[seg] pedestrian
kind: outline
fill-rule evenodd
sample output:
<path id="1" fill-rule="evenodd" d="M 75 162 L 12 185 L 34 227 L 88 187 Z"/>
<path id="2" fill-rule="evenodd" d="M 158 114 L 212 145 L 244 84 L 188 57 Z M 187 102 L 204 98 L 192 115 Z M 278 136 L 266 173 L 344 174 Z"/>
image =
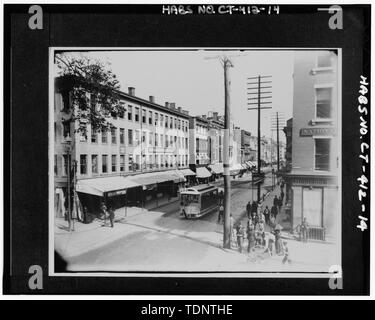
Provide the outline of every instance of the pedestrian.
<path id="1" fill-rule="evenodd" d="M 283 190 L 281 190 L 281 192 L 280 196 L 282 201 L 283 201 L 285 195 Z"/>
<path id="2" fill-rule="evenodd" d="M 263 216 L 264 214 L 266 224 L 269 225 L 270 221 L 270 211 L 267 205 L 264 211 L 263 212 Z"/>
<path id="3" fill-rule="evenodd" d="M 86 206 L 84 206 L 83 209 L 83 223 L 85 223 L 85 225 L 88 221 L 88 210 Z"/>
<path id="4" fill-rule="evenodd" d="M 223 220 L 224 212 L 224 208 L 222 204 L 221 204 L 219 208 L 218 220 L 217 223 L 218 223 L 222 222 L 220 221 Z"/>
<path id="5" fill-rule="evenodd" d="M 279 213 L 281 210 L 281 206 L 282 208 L 283 201 L 281 197 L 281 195 L 278 200 Z"/>
<path id="6" fill-rule="evenodd" d="M 233 231 L 234 225 L 234 219 L 231 213 L 230 215 L 230 242 L 231 240 L 232 244 L 236 244 L 236 241 L 235 236 Z"/>
<path id="7" fill-rule="evenodd" d="M 273 201 L 273 205 L 277 206 L 278 204 L 278 199 L 277 195 L 275 195 Z"/>
<path id="8" fill-rule="evenodd" d="M 104 201 L 102 201 L 101 204 L 100 209 L 101 207 L 101 212 L 104 219 L 104 224 L 106 224 L 107 208 L 107 206 L 106 206 Z"/>
<path id="9" fill-rule="evenodd" d="M 283 253 L 282 242 L 281 237 L 281 233 L 279 229 L 277 229 L 274 231 L 275 241 L 275 250 L 277 255 L 282 255 Z"/>
<path id="10" fill-rule="evenodd" d="M 264 221 L 261 219 L 256 227 L 257 237 L 257 244 L 259 244 L 261 246 L 265 246 L 265 236 Z"/>
<path id="11" fill-rule="evenodd" d="M 247 252 L 250 253 L 250 251 L 254 248 L 256 240 L 256 235 L 255 230 L 253 224 L 249 225 L 247 231 L 248 245 Z"/>
<path id="12" fill-rule="evenodd" d="M 252 216 L 256 216 L 255 215 L 257 212 L 257 208 L 258 206 L 256 201 L 254 199 L 251 206 L 251 212 Z"/>
<path id="13" fill-rule="evenodd" d="M 308 238 L 308 224 L 306 220 L 306 217 L 304 217 L 300 227 L 300 237 L 302 237 L 302 241 L 305 242 L 307 242 Z"/>
<path id="14" fill-rule="evenodd" d="M 289 254 L 289 250 L 287 244 L 287 242 L 285 241 L 283 242 L 283 246 L 284 258 L 283 256 L 282 264 L 286 264 L 284 263 L 288 262 L 288 264 L 291 264 L 291 259 Z"/>
<path id="15" fill-rule="evenodd" d="M 110 224 L 113 229 L 114 226 L 114 218 L 115 216 L 113 207 L 111 206 L 108 211 L 109 215 Z"/>
<path id="16" fill-rule="evenodd" d="M 223 190 L 221 190 L 219 194 L 219 204 L 223 204 L 224 196 Z"/>
<path id="17" fill-rule="evenodd" d="M 278 212 L 277 206 L 275 205 L 273 205 L 271 209 L 271 216 L 272 216 L 276 219 Z"/>
<path id="18" fill-rule="evenodd" d="M 246 206 L 247 217 L 250 218 L 251 212 L 251 205 L 250 201 L 249 201 Z"/>
<path id="19" fill-rule="evenodd" d="M 237 227 L 237 239 L 238 249 L 241 254 L 243 250 L 243 240 L 245 235 L 244 233 L 244 229 L 241 222 L 240 221 Z"/>
<path id="20" fill-rule="evenodd" d="M 265 253 L 267 253 L 271 256 L 273 256 L 274 252 L 274 240 L 271 238 L 269 238 L 268 241 L 268 245 L 266 251 L 265 249 Z"/>

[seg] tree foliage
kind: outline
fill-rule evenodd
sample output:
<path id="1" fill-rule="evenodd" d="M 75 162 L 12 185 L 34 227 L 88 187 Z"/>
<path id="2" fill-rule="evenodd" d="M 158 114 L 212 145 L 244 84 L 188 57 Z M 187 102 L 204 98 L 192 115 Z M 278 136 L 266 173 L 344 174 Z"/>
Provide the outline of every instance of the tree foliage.
<path id="1" fill-rule="evenodd" d="M 65 53 L 60 53 L 55 55 L 55 62 L 58 68 L 59 89 L 63 96 L 63 100 L 69 101 L 69 109 L 71 116 L 71 121 L 78 121 L 79 125 L 78 130 L 86 134 L 86 125 L 91 124 L 92 130 L 99 131 L 109 131 L 113 126 L 109 120 L 112 117 L 116 117 L 125 112 L 125 105 L 120 98 L 119 92 L 120 86 L 115 74 L 111 71 L 110 67 L 99 60 L 95 60 L 85 56 L 79 58 Z"/>

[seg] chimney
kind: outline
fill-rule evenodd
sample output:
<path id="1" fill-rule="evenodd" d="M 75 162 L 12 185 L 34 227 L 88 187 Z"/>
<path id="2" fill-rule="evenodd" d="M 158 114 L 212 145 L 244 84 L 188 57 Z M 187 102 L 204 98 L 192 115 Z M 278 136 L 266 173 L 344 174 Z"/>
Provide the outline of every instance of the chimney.
<path id="1" fill-rule="evenodd" d="M 155 103 L 155 97 L 151 95 L 149 97 L 149 101 L 153 103 Z"/>
<path id="2" fill-rule="evenodd" d="M 218 119 L 218 112 L 213 112 L 213 119 L 217 121 Z"/>
<path id="3" fill-rule="evenodd" d="M 183 113 L 187 115 L 189 115 L 189 111 L 185 110 L 182 110 L 182 114 Z"/>
<path id="4" fill-rule="evenodd" d="M 168 108 L 169 108 L 170 105 L 169 102 L 165 102 L 165 107 Z"/>
<path id="5" fill-rule="evenodd" d="M 208 117 L 206 115 L 202 115 L 202 118 L 205 119 Z"/>
<path id="6" fill-rule="evenodd" d="M 170 107 L 171 109 L 175 109 L 175 103 L 173 102 L 174 103 L 170 103 Z"/>
<path id="7" fill-rule="evenodd" d="M 128 87 L 128 94 L 132 96 L 136 95 L 135 94 L 135 88 L 133 87 Z"/>
<path id="8" fill-rule="evenodd" d="M 178 107 L 178 110 L 181 114 L 182 108 L 181 107 Z"/>

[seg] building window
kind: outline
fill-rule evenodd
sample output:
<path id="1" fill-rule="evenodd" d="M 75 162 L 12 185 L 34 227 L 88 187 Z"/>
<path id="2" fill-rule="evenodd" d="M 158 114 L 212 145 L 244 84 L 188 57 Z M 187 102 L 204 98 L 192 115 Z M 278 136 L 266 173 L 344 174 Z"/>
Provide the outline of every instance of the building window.
<path id="1" fill-rule="evenodd" d="M 107 165 L 108 157 L 107 155 L 102 155 L 102 173 L 107 173 L 108 169 L 108 163 Z"/>
<path id="2" fill-rule="evenodd" d="M 125 142 L 125 130 L 124 128 L 120 128 L 120 144 L 124 144 Z"/>
<path id="3" fill-rule="evenodd" d="M 165 116 L 165 127 L 168 128 L 168 124 L 169 118 L 168 116 Z"/>
<path id="4" fill-rule="evenodd" d="M 80 155 L 80 173 L 83 174 L 87 174 L 87 155 Z"/>
<path id="5" fill-rule="evenodd" d="M 107 131 L 102 131 L 101 138 L 102 136 L 102 143 L 105 144 L 107 143 Z"/>
<path id="6" fill-rule="evenodd" d="M 317 59 L 317 67 L 320 68 L 328 68 L 332 67 L 331 58 L 330 54 L 328 53 L 320 55 L 319 55 Z"/>
<path id="7" fill-rule="evenodd" d="M 148 144 L 152 146 L 153 144 L 153 133 L 151 132 L 149 132 L 149 139 Z"/>
<path id="8" fill-rule="evenodd" d="M 68 136 L 70 136 L 70 121 L 64 121 L 62 122 L 63 128 L 63 137 L 66 138 Z"/>
<path id="9" fill-rule="evenodd" d="M 56 175 L 57 177 L 58 173 L 57 158 L 57 155 L 54 155 L 54 175 Z"/>
<path id="10" fill-rule="evenodd" d="M 67 175 L 68 171 L 68 155 L 63 155 L 63 170 L 62 175 L 65 176 Z"/>
<path id="11" fill-rule="evenodd" d="M 142 109 L 142 123 L 146 123 L 146 110 L 144 109 Z"/>
<path id="12" fill-rule="evenodd" d="M 162 114 L 160 114 L 160 126 L 163 126 L 164 122 L 164 115 Z"/>
<path id="13" fill-rule="evenodd" d="M 117 142 L 117 130 L 116 128 L 112 128 L 111 131 L 111 138 L 112 144 L 116 144 Z"/>
<path id="14" fill-rule="evenodd" d="M 188 138 L 185 138 L 185 149 L 188 149 Z"/>
<path id="15" fill-rule="evenodd" d="M 170 119 L 169 128 L 172 129 L 173 127 L 173 119 L 171 116 Z"/>
<path id="16" fill-rule="evenodd" d="M 142 143 L 146 143 L 146 132 L 144 131 L 142 131 Z"/>
<path id="17" fill-rule="evenodd" d="M 117 170 L 117 157 L 116 155 L 112 155 L 111 160 L 111 170 L 112 172 L 116 172 Z"/>
<path id="18" fill-rule="evenodd" d="M 128 129 L 128 145 L 131 145 L 129 146 L 133 145 L 133 131 L 132 129 Z"/>
<path id="19" fill-rule="evenodd" d="M 331 116 L 331 110 L 332 92 L 332 88 L 316 88 L 316 117 L 319 118 L 330 118 Z"/>
<path id="20" fill-rule="evenodd" d="M 98 171 L 98 157 L 97 155 L 93 155 L 91 156 L 92 168 L 92 173 L 96 173 L 97 175 Z"/>
<path id="21" fill-rule="evenodd" d="M 152 111 L 149 111 L 149 124 L 152 125 Z"/>
<path id="22" fill-rule="evenodd" d="M 135 146 L 138 146 L 140 142 L 140 132 L 139 130 L 135 130 Z"/>
<path id="23" fill-rule="evenodd" d="M 319 170 L 328 171 L 330 168 L 330 147 L 331 139 L 315 139 L 315 170 Z"/>
<path id="24" fill-rule="evenodd" d="M 181 127 L 181 121 L 179 118 L 178 123 L 178 128 L 180 131 Z"/>
<path id="25" fill-rule="evenodd" d="M 168 148 L 169 140 L 169 136 L 167 135 L 165 135 L 165 148 Z"/>
<path id="26" fill-rule="evenodd" d="M 135 107 L 135 121 L 138 122 L 139 122 L 139 118 L 140 112 L 139 107 Z"/>
<path id="27" fill-rule="evenodd" d="M 133 110 L 132 106 L 129 105 L 127 109 L 128 119 L 130 121 L 132 121 L 133 117 L 132 118 L 133 114 L 132 116 L 132 110 Z"/>
<path id="28" fill-rule="evenodd" d="M 124 172 L 125 170 L 125 155 L 120 155 L 120 172 Z"/>
<path id="29" fill-rule="evenodd" d="M 91 142 L 93 143 L 97 143 L 97 134 L 96 130 L 93 130 L 92 128 L 91 133 Z"/>
<path id="30" fill-rule="evenodd" d="M 133 156 L 131 155 L 129 155 L 128 162 L 128 170 L 130 171 L 134 171 L 134 165 Z"/>
<path id="31" fill-rule="evenodd" d="M 159 117 L 158 118 L 158 113 L 155 113 L 155 118 L 154 119 L 155 121 L 154 122 L 156 127 L 158 125 Z"/>
<path id="32" fill-rule="evenodd" d="M 83 142 L 87 142 L 87 125 L 84 123 L 80 123 L 80 141 Z"/>
<path id="33" fill-rule="evenodd" d="M 158 138 L 159 138 L 157 133 L 155 133 L 155 147 L 159 146 L 158 145 Z"/>

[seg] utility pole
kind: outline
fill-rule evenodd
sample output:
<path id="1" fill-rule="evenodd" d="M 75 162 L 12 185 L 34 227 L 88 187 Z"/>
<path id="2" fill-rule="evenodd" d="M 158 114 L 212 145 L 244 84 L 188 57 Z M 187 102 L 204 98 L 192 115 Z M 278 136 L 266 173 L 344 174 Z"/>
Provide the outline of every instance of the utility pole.
<path id="1" fill-rule="evenodd" d="M 230 119 L 230 89 L 229 91 L 230 82 L 228 69 L 233 66 L 230 60 L 225 56 L 222 60 L 224 71 L 224 77 L 225 99 L 225 110 L 224 143 L 224 161 L 223 165 L 224 169 L 224 231 L 223 248 L 230 248 L 231 246 L 230 206 L 230 200 L 231 186 L 230 175 L 229 160 L 230 130 L 231 126 Z"/>
<path id="2" fill-rule="evenodd" d="M 263 81 L 263 79 L 270 78 L 272 76 L 262 76 L 258 75 L 260 76 L 247 78 L 249 80 L 254 82 L 246 83 L 251 86 L 253 86 L 248 88 L 248 95 L 251 97 L 247 100 L 256 100 L 256 102 L 248 102 L 247 105 L 256 105 L 257 107 L 248 108 L 248 110 L 258 110 L 258 131 L 257 166 L 257 179 L 258 177 L 257 184 L 257 200 L 259 205 L 261 196 L 260 195 L 260 183 L 263 178 L 261 176 L 261 109 L 270 109 L 273 107 L 261 107 L 266 104 L 270 104 L 273 103 L 267 99 L 272 99 L 271 95 L 267 96 L 267 94 L 271 94 L 273 91 L 262 91 L 262 89 L 268 89 L 273 87 L 270 85 L 261 86 L 268 83 L 272 83 L 272 81 Z M 255 90 L 257 91 L 250 91 Z"/>
<path id="3" fill-rule="evenodd" d="M 225 113 L 224 136 L 223 146 L 224 148 L 223 152 L 224 184 L 224 218 L 223 247 L 230 249 L 231 247 L 231 230 L 230 215 L 231 217 L 230 208 L 231 184 L 230 176 L 229 157 L 230 135 L 230 130 L 231 126 L 230 119 L 230 87 L 229 68 L 234 66 L 228 57 L 224 55 L 225 56 L 207 57 L 204 59 L 219 59 L 220 60 L 224 70 L 224 85 L 225 107 Z"/>
<path id="4" fill-rule="evenodd" d="M 276 112 L 276 113 L 273 117 L 271 124 L 271 129 L 272 131 L 276 131 L 277 135 L 277 171 L 280 171 L 280 146 L 279 133 L 280 127 L 286 126 L 285 125 L 285 120 L 283 114 L 281 114 L 278 112 Z"/>

